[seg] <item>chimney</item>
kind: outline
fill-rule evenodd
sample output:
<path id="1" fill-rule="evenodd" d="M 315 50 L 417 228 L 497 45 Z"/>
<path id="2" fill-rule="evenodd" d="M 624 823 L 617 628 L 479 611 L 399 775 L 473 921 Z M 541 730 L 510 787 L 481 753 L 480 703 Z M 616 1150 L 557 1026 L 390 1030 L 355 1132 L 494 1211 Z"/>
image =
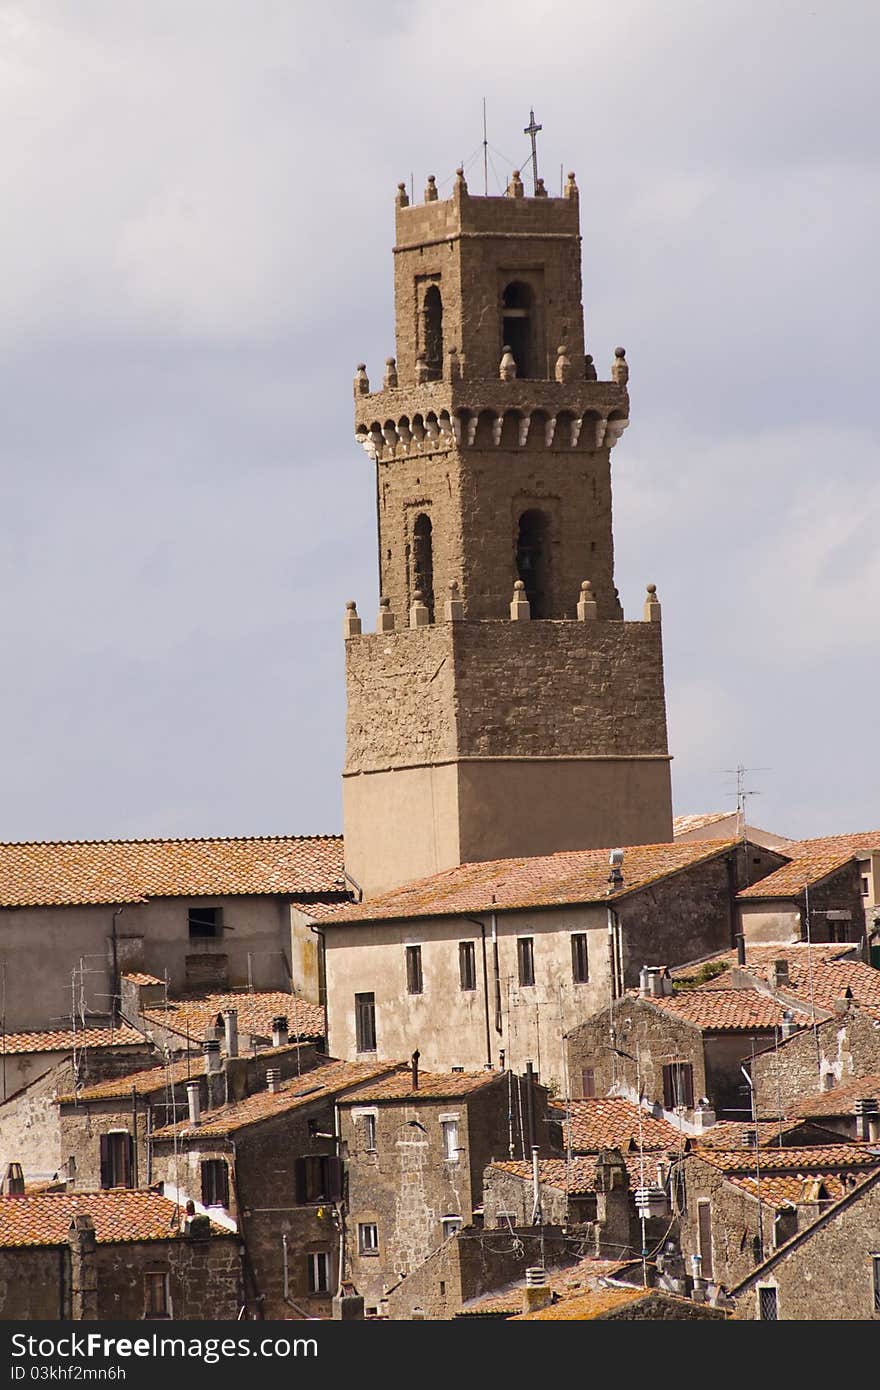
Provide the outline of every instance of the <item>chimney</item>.
<path id="1" fill-rule="evenodd" d="M 706 1281 L 702 1275 L 702 1255 L 694 1254 L 690 1256 L 693 1283 L 692 1294 L 692 1301 L 703 1304 L 707 1299 Z"/>
<path id="2" fill-rule="evenodd" d="M 647 965 L 643 965 L 639 974 L 639 993 L 641 997 L 646 997 L 651 993 L 650 986 L 651 973 Z"/>
<path id="3" fill-rule="evenodd" d="M 861 1140 L 867 1142 L 876 1137 L 877 1124 L 880 1117 L 880 1106 L 877 1099 L 873 1097 L 856 1098 L 854 1105 L 854 1111 L 857 1121 L 857 1137 Z M 875 1132 L 873 1136 L 871 1132 L 873 1126 Z"/>
<path id="4" fill-rule="evenodd" d="M 745 935 L 742 933 L 737 933 L 735 938 L 736 942 L 737 965 L 743 967 L 746 965 L 746 946 Z"/>
<path id="5" fill-rule="evenodd" d="M 533 1266 L 526 1269 L 526 1280 L 523 1292 L 523 1314 L 541 1310 L 552 1303 L 553 1295 L 547 1279 L 547 1272 L 542 1266 Z"/>
<path id="6" fill-rule="evenodd" d="M 789 963 L 787 959 L 779 959 L 774 961 L 771 970 L 771 977 L 770 982 L 773 988 L 783 988 L 788 987 L 790 983 L 789 972 Z"/>
<path id="7" fill-rule="evenodd" d="M 207 1039 L 202 1043 L 203 1050 L 205 1071 L 208 1076 L 219 1073 L 221 1069 L 220 1042 L 214 1039 Z"/>
<path id="8" fill-rule="evenodd" d="M 95 1262 L 96 1237 L 93 1219 L 87 1213 L 77 1213 L 71 1222 L 68 1234 L 68 1243 L 70 1251 L 70 1319 L 94 1321 L 98 1319 L 98 1301 L 97 1274 Z"/>
<path id="9" fill-rule="evenodd" d="M 783 1011 L 781 1027 L 781 1035 L 784 1040 L 789 1037 L 796 1031 L 796 1027 L 792 1010 L 788 1009 Z"/>
<path id="10" fill-rule="evenodd" d="M 693 1113 L 693 1118 L 695 1126 L 702 1132 L 712 1127 L 716 1122 L 716 1112 L 706 1096 L 699 1099 Z"/>
<path id="11" fill-rule="evenodd" d="M 223 1011 L 225 1034 L 226 1051 L 227 1057 L 238 1057 L 238 1025 L 237 1010 L 229 1008 Z"/>
<path id="12" fill-rule="evenodd" d="M 849 1013 L 852 996 L 844 994 L 834 1000 L 833 1008 L 834 1014 L 840 1017 L 844 1017 Z"/>
<path id="13" fill-rule="evenodd" d="M 413 1091 L 418 1090 L 419 1082 L 419 1063 L 420 1053 L 417 1048 L 411 1055 L 411 1067 L 412 1087 Z"/>
<path id="14" fill-rule="evenodd" d="M 272 1047 L 282 1047 L 287 1045 L 289 1041 L 288 1017 L 280 1015 L 273 1018 L 272 1023 Z"/>
<path id="15" fill-rule="evenodd" d="M 10 1162 L 7 1167 L 6 1174 L 2 1186 L 2 1192 L 4 1196 L 19 1196 L 25 1194 L 25 1182 L 21 1164 L 17 1162 Z"/>
<path id="16" fill-rule="evenodd" d="M 271 1093 L 276 1094 L 281 1091 L 281 1072 L 280 1068 L 269 1068 L 266 1073 L 267 1088 Z"/>
<path id="17" fill-rule="evenodd" d="M 200 1110 L 201 1106 L 200 1089 L 200 1084 L 198 1080 L 192 1080 L 187 1082 L 186 1087 L 188 1100 L 189 1114 L 189 1124 L 196 1128 L 200 1123 Z"/>

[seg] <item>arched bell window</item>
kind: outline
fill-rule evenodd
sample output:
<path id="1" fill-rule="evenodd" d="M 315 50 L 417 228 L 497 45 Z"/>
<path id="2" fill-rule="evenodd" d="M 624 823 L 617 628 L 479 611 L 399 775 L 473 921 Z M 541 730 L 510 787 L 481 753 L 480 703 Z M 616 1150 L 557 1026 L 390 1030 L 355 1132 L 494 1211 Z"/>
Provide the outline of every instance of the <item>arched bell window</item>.
<path id="1" fill-rule="evenodd" d="M 543 618 L 549 610 L 549 520 L 545 513 L 538 509 L 529 509 L 520 516 L 518 530 L 516 557 L 516 567 L 518 576 L 525 585 L 526 596 L 531 605 L 531 618 Z"/>
<path id="2" fill-rule="evenodd" d="M 513 281 L 504 288 L 502 299 L 502 346 L 509 346 L 516 364 L 518 378 L 533 378 L 536 374 L 534 343 L 533 298 L 530 286 L 523 282 Z"/>
<path id="3" fill-rule="evenodd" d="M 421 592 L 422 600 L 428 608 L 431 623 L 434 618 L 433 565 L 432 524 L 429 515 L 422 513 L 417 516 L 413 528 L 412 561 L 412 592 L 414 597 L 416 591 Z"/>
<path id="4" fill-rule="evenodd" d="M 423 334 L 424 350 L 429 380 L 437 380 L 442 377 L 443 363 L 443 313 L 441 293 L 438 285 L 431 285 L 426 291 L 423 303 Z"/>

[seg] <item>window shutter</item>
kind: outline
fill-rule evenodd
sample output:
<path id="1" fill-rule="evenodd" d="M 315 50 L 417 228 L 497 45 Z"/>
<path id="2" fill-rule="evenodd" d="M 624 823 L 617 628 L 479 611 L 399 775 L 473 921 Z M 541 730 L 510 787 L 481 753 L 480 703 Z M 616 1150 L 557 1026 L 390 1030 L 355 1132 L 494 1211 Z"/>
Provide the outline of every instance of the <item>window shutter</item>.
<path id="1" fill-rule="evenodd" d="M 220 1181 L 217 1185 L 219 1190 L 217 1194 L 218 1199 L 224 1208 L 229 1208 L 229 1168 L 226 1162 L 220 1161 L 218 1168 L 219 1177 Z"/>
<path id="2" fill-rule="evenodd" d="M 122 1185 L 128 1188 L 133 1187 L 133 1138 L 130 1133 L 124 1136 L 121 1148 L 123 1159 Z"/>
<path id="3" fill-rule="evenodd" d="M 673 1067 L 670 1063 L 663 1066 L 663 1086 L 664 1108 L 671 1111 L 675 1105 L 673 1081 Z"/>
<path id="4" fill-rule="evenodd" d="M 680 1088 L 682 1097 L 682 1103 L 689 1108 L 693 1108 L 694 1100 L 693 1069 L 692 1064 L 688 1063 L 680 1063 L 681 1080 L 681 1084 Z"/>
<path id="5" fill-rule="evenodd" d="M 294 1165 L 295 1186 L 296 1200 L 297 1205 L 304 1205 L 307 1201 L 307 1189 L 306 1162 L 305 1158 L 296 1158 Z"/>
<path id="6" fill-rule="evenodd" d="M 110 1135 L 100 1135 L 100 1181 L 102 1189 L 109 1189 L 112 1184 L 112 1178 L 110 1152 Z"/>
<path id="7" fill-rule="evenodd" d="M 340 1158 L 335 1155 L 329 1155 L 325 1161 L 325 1181 L 324 1188 L 327 1200 L 331 1202 L 340 1202 L 342 1198 L 342 1166 Z"/>

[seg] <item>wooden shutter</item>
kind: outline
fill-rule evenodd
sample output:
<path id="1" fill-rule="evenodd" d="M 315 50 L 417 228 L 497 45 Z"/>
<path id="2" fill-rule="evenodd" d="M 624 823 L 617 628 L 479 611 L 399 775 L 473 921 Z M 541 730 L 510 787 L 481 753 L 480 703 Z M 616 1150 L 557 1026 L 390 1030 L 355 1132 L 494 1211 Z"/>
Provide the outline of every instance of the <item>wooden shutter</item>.
<path id="1" fill-rule="evenodd" d="M 674 1093 L 673 1064 L 663 1064 L 663 1099 L 664 1109 L 669 1110 L 674 1109 L 675 1103 Z"/>
<path id="2" fill-rule="evenodd" d="M 338 1202 L 342 1200 L 342 1166 L 340 1158 L 336 1155 L 331 1155 L 326 1157 L 324 1161 L 325 1169 L 324 1192 L 328 1201 L 333 1202 Z"/>
<path id="3" fill-rule="evenodd" d="M 699 1201 L 698 1206 L 698 1227 L 699 1251 L 702 1258 L 702 1275 L 707 1279 L 713 1279 L 712 1242 L 712 1222 L 711 1205 L 709 1201 Z"/>
<path id="4" fill-rule="evenodd" d="M 109 1135 L 100 1135 L 100 1181 L 102 1189 L 109 1189 L 112 1185 L 112 1173 Z"/>
<path id="5" fill-rule="evenodd" d="M 296 1196 L 295 1198 L 297 1205 L 304 1205 L 307 1201 L 307 1191 L 306 1158 L 296 1158 L 294 1165 L 295 1189 Z"/>

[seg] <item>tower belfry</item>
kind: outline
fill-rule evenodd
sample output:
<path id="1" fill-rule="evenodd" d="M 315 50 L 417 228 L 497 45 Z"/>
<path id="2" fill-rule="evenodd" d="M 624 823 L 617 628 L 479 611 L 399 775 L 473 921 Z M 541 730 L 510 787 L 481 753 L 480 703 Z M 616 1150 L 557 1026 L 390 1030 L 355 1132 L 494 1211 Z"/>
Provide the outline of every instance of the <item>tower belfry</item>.
<path id="1" fill-rule="evenodd" d="M 517 170 L 504 197 L 472 197 L 460 169 L 450 197 L 442 201 L 430 176 L 422 205 L 410 205 L 404 184 L 397 191 L 394 261 L 397 356 L 388 359 L 381 389 L 373 392 L 363 365 L 355 377 L 356 435 L 375 464 L 381 600 L 377 633 L 365 636 L 351 607 L 346 618 L 348 715 L 344 799 L 346 870 L 369 894 L 462 862 L 669 839 L 672 832 L 659 605 L 651 588 L 642 622 L 625 622 L 614 585 L 610 453 L 629 421 L 628 369 L 623 348 L 616 349 L 609 380 L 601 381 L 585 348 L 581 289 L 578 190 L 572 173 L 560 198 L 550 198 L 537 178 L 535 196 L 527 198 Z"/>

